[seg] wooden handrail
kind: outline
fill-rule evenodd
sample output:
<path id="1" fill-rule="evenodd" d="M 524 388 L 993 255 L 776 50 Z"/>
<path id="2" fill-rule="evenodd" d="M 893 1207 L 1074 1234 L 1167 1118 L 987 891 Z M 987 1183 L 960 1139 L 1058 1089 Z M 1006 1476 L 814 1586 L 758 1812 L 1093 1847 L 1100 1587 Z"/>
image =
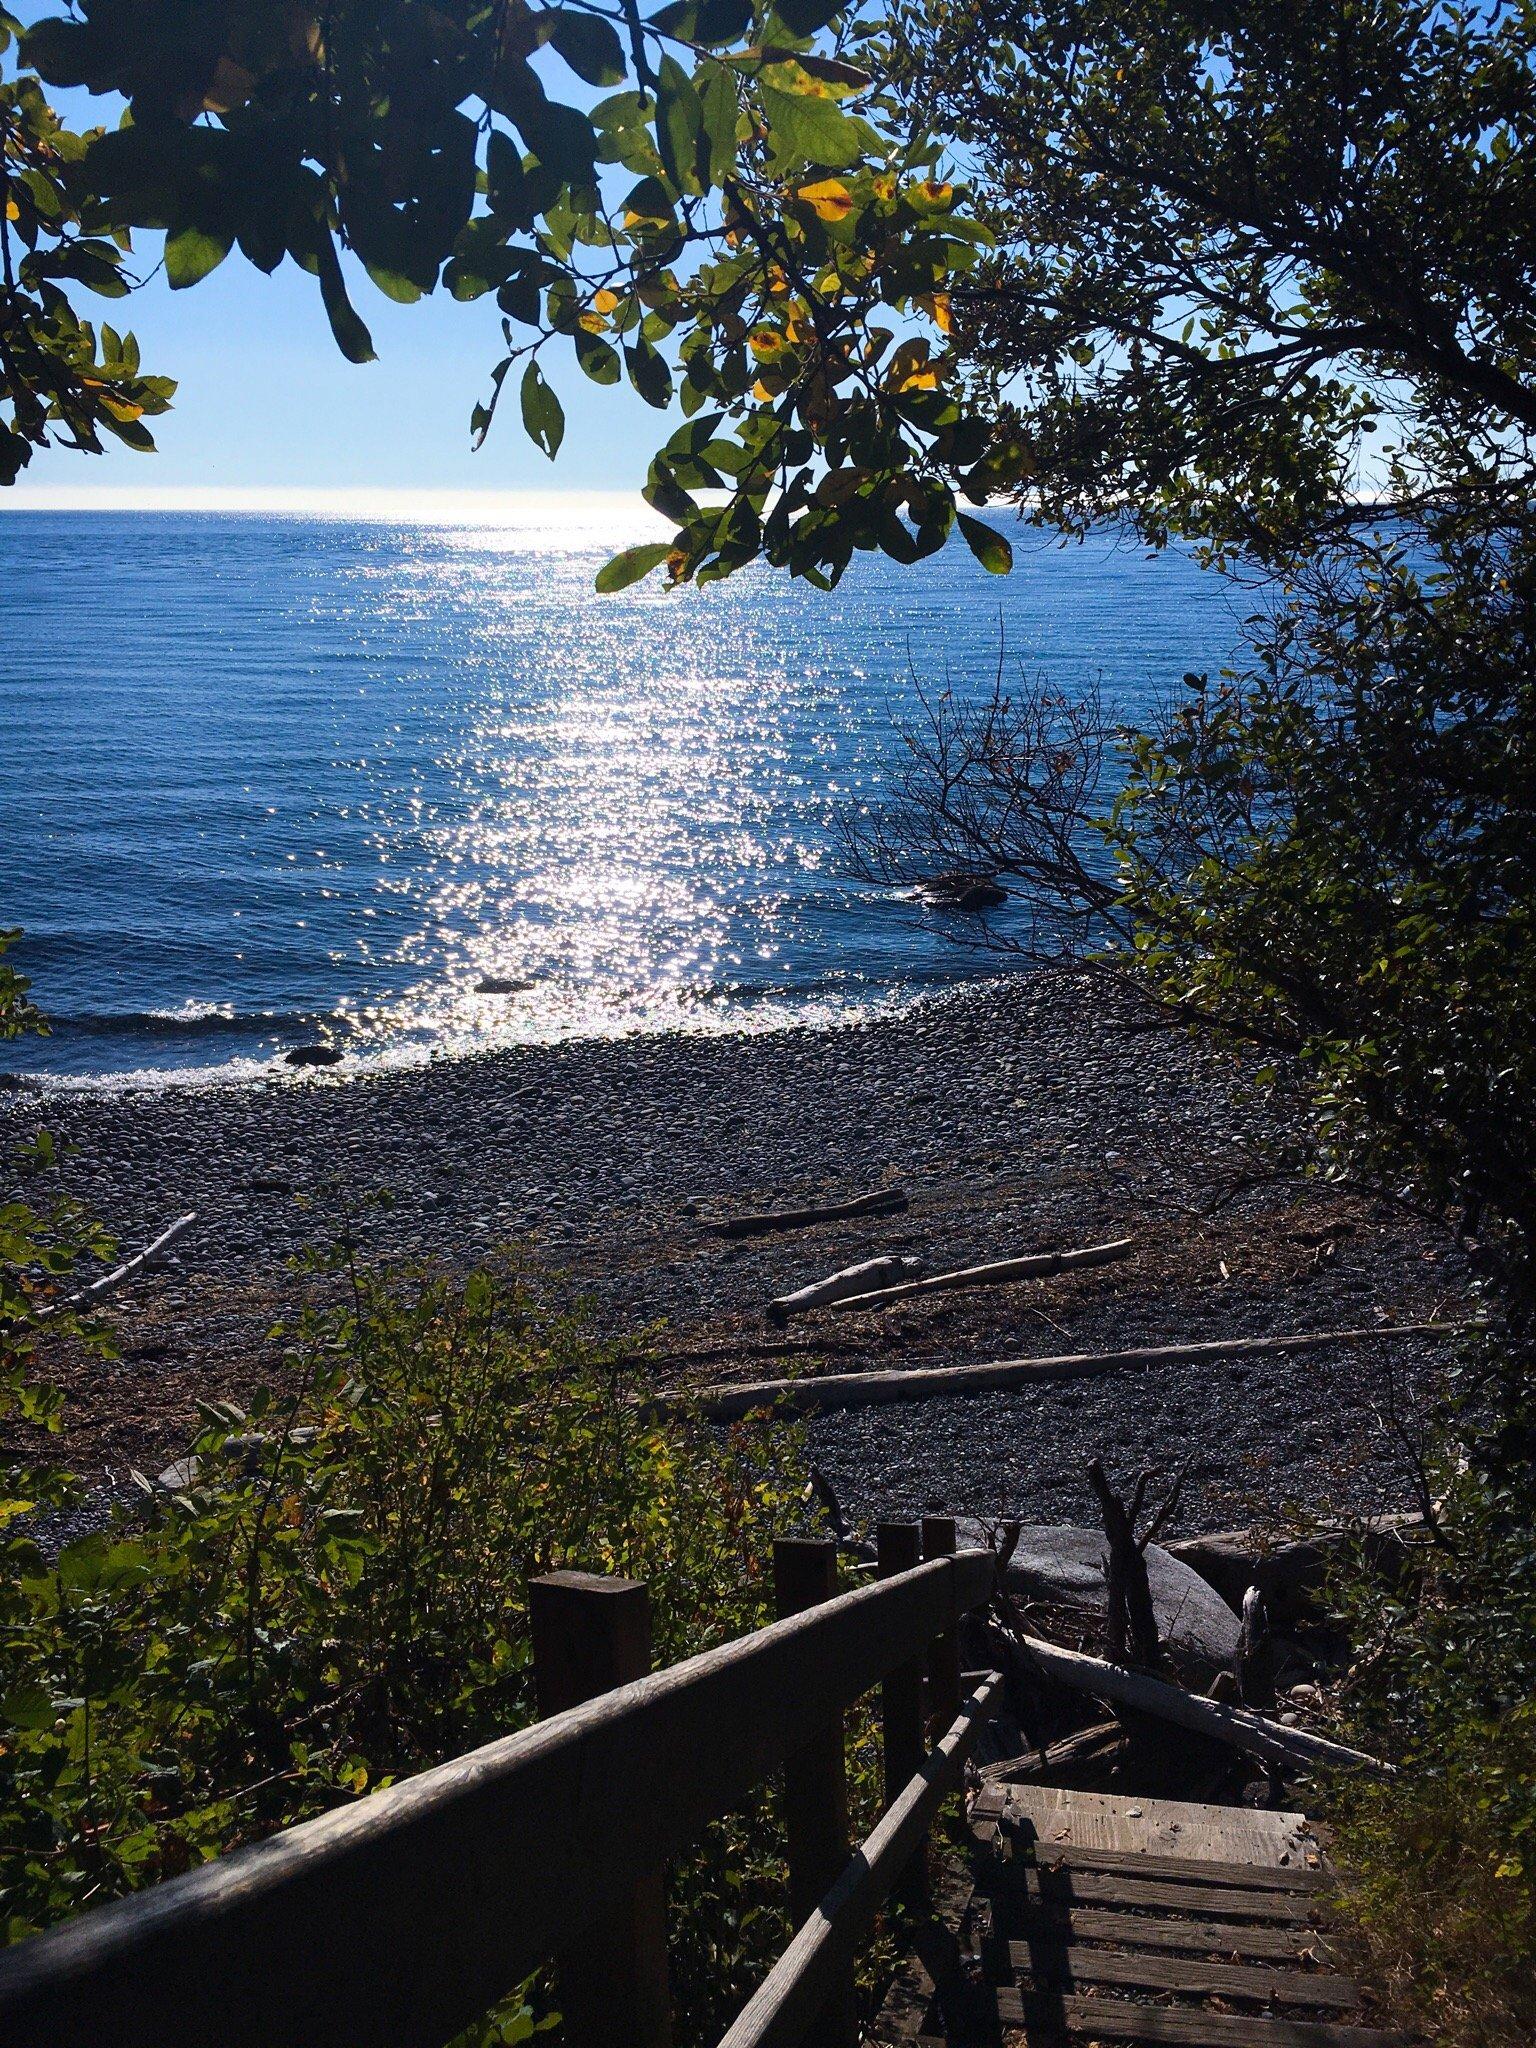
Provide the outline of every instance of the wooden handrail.
<path id="1" fill-rule="evenodd" d="M 9 2048 L 51 2048 L 97 2040 L 134 2048 L 433 2048 L 488 2010 L 569 1935 L 571 1919 L 687 1847 L 707 1821 L 733 1808 L 791 1751 L 935 1636 L 991 1597 L 993 1554 L 973 1550 L 927 1563 L 632 1683 L 392 1787 L 26 1941 L 0 1955 L 0 2040 Z"/>
<path id="2" fill-rule="evenodd" d="M 851 1960 L 873 1926 L 879 1910 L 923 1840 L 942 1801 L 959 1784 L 967 1756 L 1003 1689 L 1002 1676 L 994 1672 L 973 1676 L 973 1688 L 946 1734 L 858 1850 L 719 2044 L 719 2048 L 795 2048 L 838 1974 Z"/>

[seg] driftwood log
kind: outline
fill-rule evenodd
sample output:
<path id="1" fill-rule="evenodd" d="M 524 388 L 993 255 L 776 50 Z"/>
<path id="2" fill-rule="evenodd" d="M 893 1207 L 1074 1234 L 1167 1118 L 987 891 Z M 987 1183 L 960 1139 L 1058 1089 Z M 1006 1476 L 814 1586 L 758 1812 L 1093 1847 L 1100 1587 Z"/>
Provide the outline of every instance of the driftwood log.
<path id="1" fill-rule="evenodd" d="M 830 1221 L 882 1216 L 904 1212 L 909 1206 L 907 1194 L 898 1188 L 866 1193 L 837 1203 L 789 1210 L 750 1213 L 702 1220 L 702 1226 L 708 1233 L 731 1239 L 803 1228 Z"/>
<path id="2" fill-rule="evenodd" d="M 1386 1777 L 1395 1775 L 1394 1767 L 1357 1750 L 1302 1729 L 1288 1727 L 1246 1709 L 1223 1704 L 1187 1692 L 1175 1684 L 1078 1652 L 1069 1650 L 1026 1634 L 1017 1638 L 1041 1677 L 1120 1707 L 1128 1707 L 1270 1762 L 1295 1767 L 1351 1770 Z"/>
<path id="3" fill-rule="evenodd" d="M 924 1262 L 918 1257 L 887 1255 L 856 1264 L 769 1302 L 765 1312 L 770 1323 L 779 1328 L 785 1327 L 792 1316 L 821 1307 L 834 1305 L 848 1295 L 862 1295 L 889 1282 L 920 1273 Z"/>
<path id="4" fill-rule="evenodd" d="M 642 1404 L 656 1414 L 688 1409 L 714 1421 L 734 1420 L 759 1410 L 774 1409 L 783 1414 L 799 1414 L 997 1391 L 1113 1373 L 1193 1363 L 1216 1358 L 1304 1352 L 1335 1344 L 1452 1337 L 1478 1326 L 1473 1322 L 1390 1325 L 1254 1338 L 1236 1338 L 1099 1353 L 1069 1354 L 987 1362 L 951 1367 L 895 1369 L 707 1385 L 690 1394 L 650 1397 Z"/>
<path id="5" fill-rule="evenodd" d="M 114 1269 L 68 1297 L 65 1301 L 49 1305 L 40 1311 L 39 1320 L 64 1311 L 84 1308 L 116 1291 L 139 1273 L 154 1266 L 197 1221 L 198 1211 L 191 1211 L 179 1218 L 147 1246 Z"/>
<path id="6" fill-rule="evenodd" d="M 881 1308 L 910 1298 L 945 1291 L 1001 1285 L 1020 1280 L 1042 1278 L 1066 1270 L 1109 1263 L 1130 1255 L 1135 1241 L 1127 1238 L 1099 1245 L 1031 1255 L 954 1270 L 838 1300 L 833 1305 L 843 1312 Z"/>

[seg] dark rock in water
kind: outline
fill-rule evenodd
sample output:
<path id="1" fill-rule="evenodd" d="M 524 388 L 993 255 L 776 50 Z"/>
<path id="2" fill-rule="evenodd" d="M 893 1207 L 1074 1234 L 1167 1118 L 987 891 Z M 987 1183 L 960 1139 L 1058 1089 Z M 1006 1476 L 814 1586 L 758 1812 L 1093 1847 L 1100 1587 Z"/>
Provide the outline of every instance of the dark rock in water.
<path id="1" fill-rule="evenodd" d="M 293 1184 L 289 1178 L 269 1174 L 252 1178 L 246 1184 L 248 1192 L 262 1194 L 289 1195 L 293 1193 Z"/>
<path id="2" fill-rule="evenodd" d="M 316 1044 L 294 1048 L 284 1055 L 286 1064 L 296 1067 L 327 1067 L 340 1064 L 343 1058 L 342 1052 L 334 1047 Z"/>
<path id="3" fill-rule="evenodd" d="M 536 986 L 535 980 L 525 978 L 505 978 L 486 976 L 476 983 L 474 993 L 481 995 L 513 995 L 529 991 Z"/>
<path id="4" fill-rule="evenodd" d="M 992 877 L 957 871 L 935 876 L 923 884 L 921 893 L 932 907 L 978 912 L 997 907 L 1007 900 L 1008 891 Z"/>
<path id="5" fill-rule="evenodd" d="M 1107 1541 L 1102 1531 L 1068 1526 L 1024 1525 L 1007 1570 L 1008 1586 L 1017 1596 L 1053 1601 L 1096 1613 L 1108 1608 L 1103 1564 Z M 1149 1544 L 1145 1553 L 1150 1588 L 1161 1637 L 1172 1649 L 1214 1668 L 1229 1665 L 1236 1652 L 1239 1636 L 1238 1618 L 1204 1579 L 1157 1544 Z M 961 1545 L 980 1545 L 986 1541 L 982 1524 L 966 1518 L 959 1526 Z"/>

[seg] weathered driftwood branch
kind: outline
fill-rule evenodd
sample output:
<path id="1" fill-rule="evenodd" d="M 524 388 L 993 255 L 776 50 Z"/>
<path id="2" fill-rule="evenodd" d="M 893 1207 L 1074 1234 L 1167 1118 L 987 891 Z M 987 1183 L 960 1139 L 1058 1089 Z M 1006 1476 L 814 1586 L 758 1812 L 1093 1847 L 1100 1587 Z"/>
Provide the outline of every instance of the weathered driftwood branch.
<path id="1" fill-rule="evenodd" d="M 1364 1753 L 1303 1729 L 1287 1727 L 1256 1713 L 1197 1696 L 1160 1679 L 1025 1635 L 1019 1641 L 1043 1677 L 1109 1703 L 1130 1707 L 1274 1763 L 1362 1771 L 1379 1776 L 1395 1776 L 1394 1767 Z"/>
<path id="2" fill-rule="evenodd" d="M 1035 1384 L 1190 1363 L 1228 1356 L 1304 1352 L 1331 1344 L 1456 1336 L 1478 1326 L 1473 1322 L 1390 1325 L 1256 1338 L 1234 1338 L 1102 1353 L 1069 1354 L 977 1363 L 955 1367 L 910 1368 L 707 1385 L 694 1393 L 650 1398 L 644 1405 L 657 1414 L 688 1408 L 711 1420 L 731 1421 L 763 1408 L 795 1414 L 1009 1390 Z"/>
<path id="3" fill-rule="evenodd" d="M 1145 1557 L 1147 1537 L 1137 1538 L 1136 1528 L 1152 1473 L 1144 1470 L 1138 1478 L 1130 1507 L 1125 1505 L 1111 1487 L 1099 1458 L 1089 1462 L 1088 1477 L 1100 1505 L 1108 1547 L 1105 1573 L 1107 1597 L 1105 1648 L 1109 1660 L 1122 1663 L 1127 1656 L 1144 1670 L 1157 1672 L 1163 1663 L 1159 1631 Z"/>
<path id="4" fill-rule="evenodd" d="M 859 1263 L 769 1302 L 765 1312 L 770 1323 L 779 1328 L 785 1327 L 791 1316 L 820 1307 L 834 1305 L 848 1295 L 867 1296 L 870 1289 L 922 1272 L 923 1261 L 916 1257 L 888 1255 Z"/>
<path id="5" fill-rule="evenodd" d="M 873 1191 L 836 1203 L 790 1210 L 753 1213 L 703 1220 L 702 1227 L 711 1234 L 729 1238 L 736 1238 L 802 1228 L 825 1222 L 899 1213 L 908 1209 L 908 1196 L 900 1188 Z"/>
<path id="6" fill-rule="evenodd" d="M 951 1271 L 839 1300 L 833 1304 L 842 1312 L 880 1308 L 899 1301 L 936 1292 L 1000 1285 L 1023 1279 L 1044 1278 L 1061 1271 L 1104 1264 L 1124 1258 L 1133 1250 L 1134 1240 L 1127 1238 L 1098 1245 L 1031 1255 Z"/>
<path id="7" fill-rule="evenodd" d="M 1241 1630 L 1234 1666 L 1239 1699 L 1246 1707 L 1271 1708 L 1276 1702 L 1274 1647 L 1264 1600 L 1260 1588 L 1251 1584 L 1244 1594 L 1241 1611 Z"/>
<path id="8" fill-rule="evenodd" d="M 198 1212 L 192 1211 L 179 1218 L 147 1246 L 114 1269 L 62 1301 L 44 1308 L 40 1313 L 40 1319 L 69 1310 L 81 1309 L 114 1292 L 140 1272 L 154 1265 L 196 1223 Z"/>

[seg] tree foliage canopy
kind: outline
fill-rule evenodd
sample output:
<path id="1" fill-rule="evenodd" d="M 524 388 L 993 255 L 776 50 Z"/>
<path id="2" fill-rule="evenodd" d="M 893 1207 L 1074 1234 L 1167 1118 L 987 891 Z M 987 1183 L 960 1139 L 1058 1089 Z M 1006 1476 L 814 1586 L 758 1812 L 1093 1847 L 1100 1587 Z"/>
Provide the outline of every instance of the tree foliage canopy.
<path id="1" fill-rule="evenodd" d="M 1015 480 L 1048 519 L 1073 529 L 1126 513 L 1154 540 L 1176 531 L 1272 558 L 1370 518 L 1384 500 L 1406 511 L 1443 507 L 1454 491 L 1476 512 L 1525 504 L 1536 404 L 1531 352 L 1536 330 L 1536 108 L 1531 9 L 1469 0 L 1017 0 L 915 0 L 893 36 L 909 96 L 973 154 L 998 250 L 953 295 L 964 351 L 1015 442 Z"/>
<path id="2" fill-rule="evenodd" d="M 1536 993 L 1536 513 L 1536 235 L 1531 10 L 1422 0 L 1310 0 L 1219 6 L 1172 0 L 935 0 L 908 10 L 902 88 L 969 152 L 993 247 L 950 299 L 971 402 L 1017 452 L 1014 487 L 1030 517 L 1071 534 L 1112 519 L 1155 545 L 1177 535 L 1203 549 L 1249 591 L 1245 657 L 1222 676 L 1195 676 L 1151 729 L 1126 735 L 1088 699 L 1063 704 L 1020 685 L 978 717 L 942 710 L 915 744 L 903 798 L 864 845 L 876 872 L 905 875 L 933 860 L 1007 872 L 1040 914 L 1032 946 L 1091 928 L 1175 1014 L 1309 1064 L 1334 1155 L 1461 1209 L 1525 1290 L 1536 1245 L 1536 1075 L 1529 1022 Z"/>
<path id="3" fill-rule="evenodd" d="M 147 447 L 143 416 L 163 407 L 170 387 L 138 376 L 133 344 L 77 320 L 70 290 L 121 291 L 133 231 L 163 229 L 170 284 L 191 287 L 235 251 L 268 272 L 288 258 L 313 275 L 338 345 L 355 362 L 369 359 L 373 342 L 353 294 L 360 273 L 396 302 L 444 289 L 462 301 L 496 297 L 505 345 L 471 424 L 483 440 L 511 380 L 528 434 L 553 457 L 565 425 L 548 366 L 565 356 L 599 386 L 627 381 L 658 410 L 678 401 L 685 418 L 652 463 L 645 495 L 677 528 L 675 543 L 636 551 L 606 572 L 612 588 L 667 561 L 674 577 L 720 575 L 760 553 L 820 582 L 834 581 L 858 547 L 912 559 L 940 545 L 954 527 L 956 479 L 978 503 L 992 489 L 986 422 L 959 404 L 945 293 L 990 240 L 959 187 L 941 178 L 927 130 L 881 87 L 881 39 L 824 0 L 680 0 L 642 16 L 636 0 L 342 0 L 323 11 L 259 0 L 82 0 L 70 15 L 47 15 L 22 38 L 23 74 L 6 99 L 7 236 L 25 251 L 7 298 L 7 329 L 38 328 L 42 355 L 2 357 L 12 417 L 3 450 L 9 477 L 49 438 L 94 448 L 98 426 Z M 42 85 L 123 95 L 129 113 L 113 131 L 67 137 L 48 111 Z M 1006 542 L 967 515 L 967 536 L 990 566 L 1006 567 Z"/>

